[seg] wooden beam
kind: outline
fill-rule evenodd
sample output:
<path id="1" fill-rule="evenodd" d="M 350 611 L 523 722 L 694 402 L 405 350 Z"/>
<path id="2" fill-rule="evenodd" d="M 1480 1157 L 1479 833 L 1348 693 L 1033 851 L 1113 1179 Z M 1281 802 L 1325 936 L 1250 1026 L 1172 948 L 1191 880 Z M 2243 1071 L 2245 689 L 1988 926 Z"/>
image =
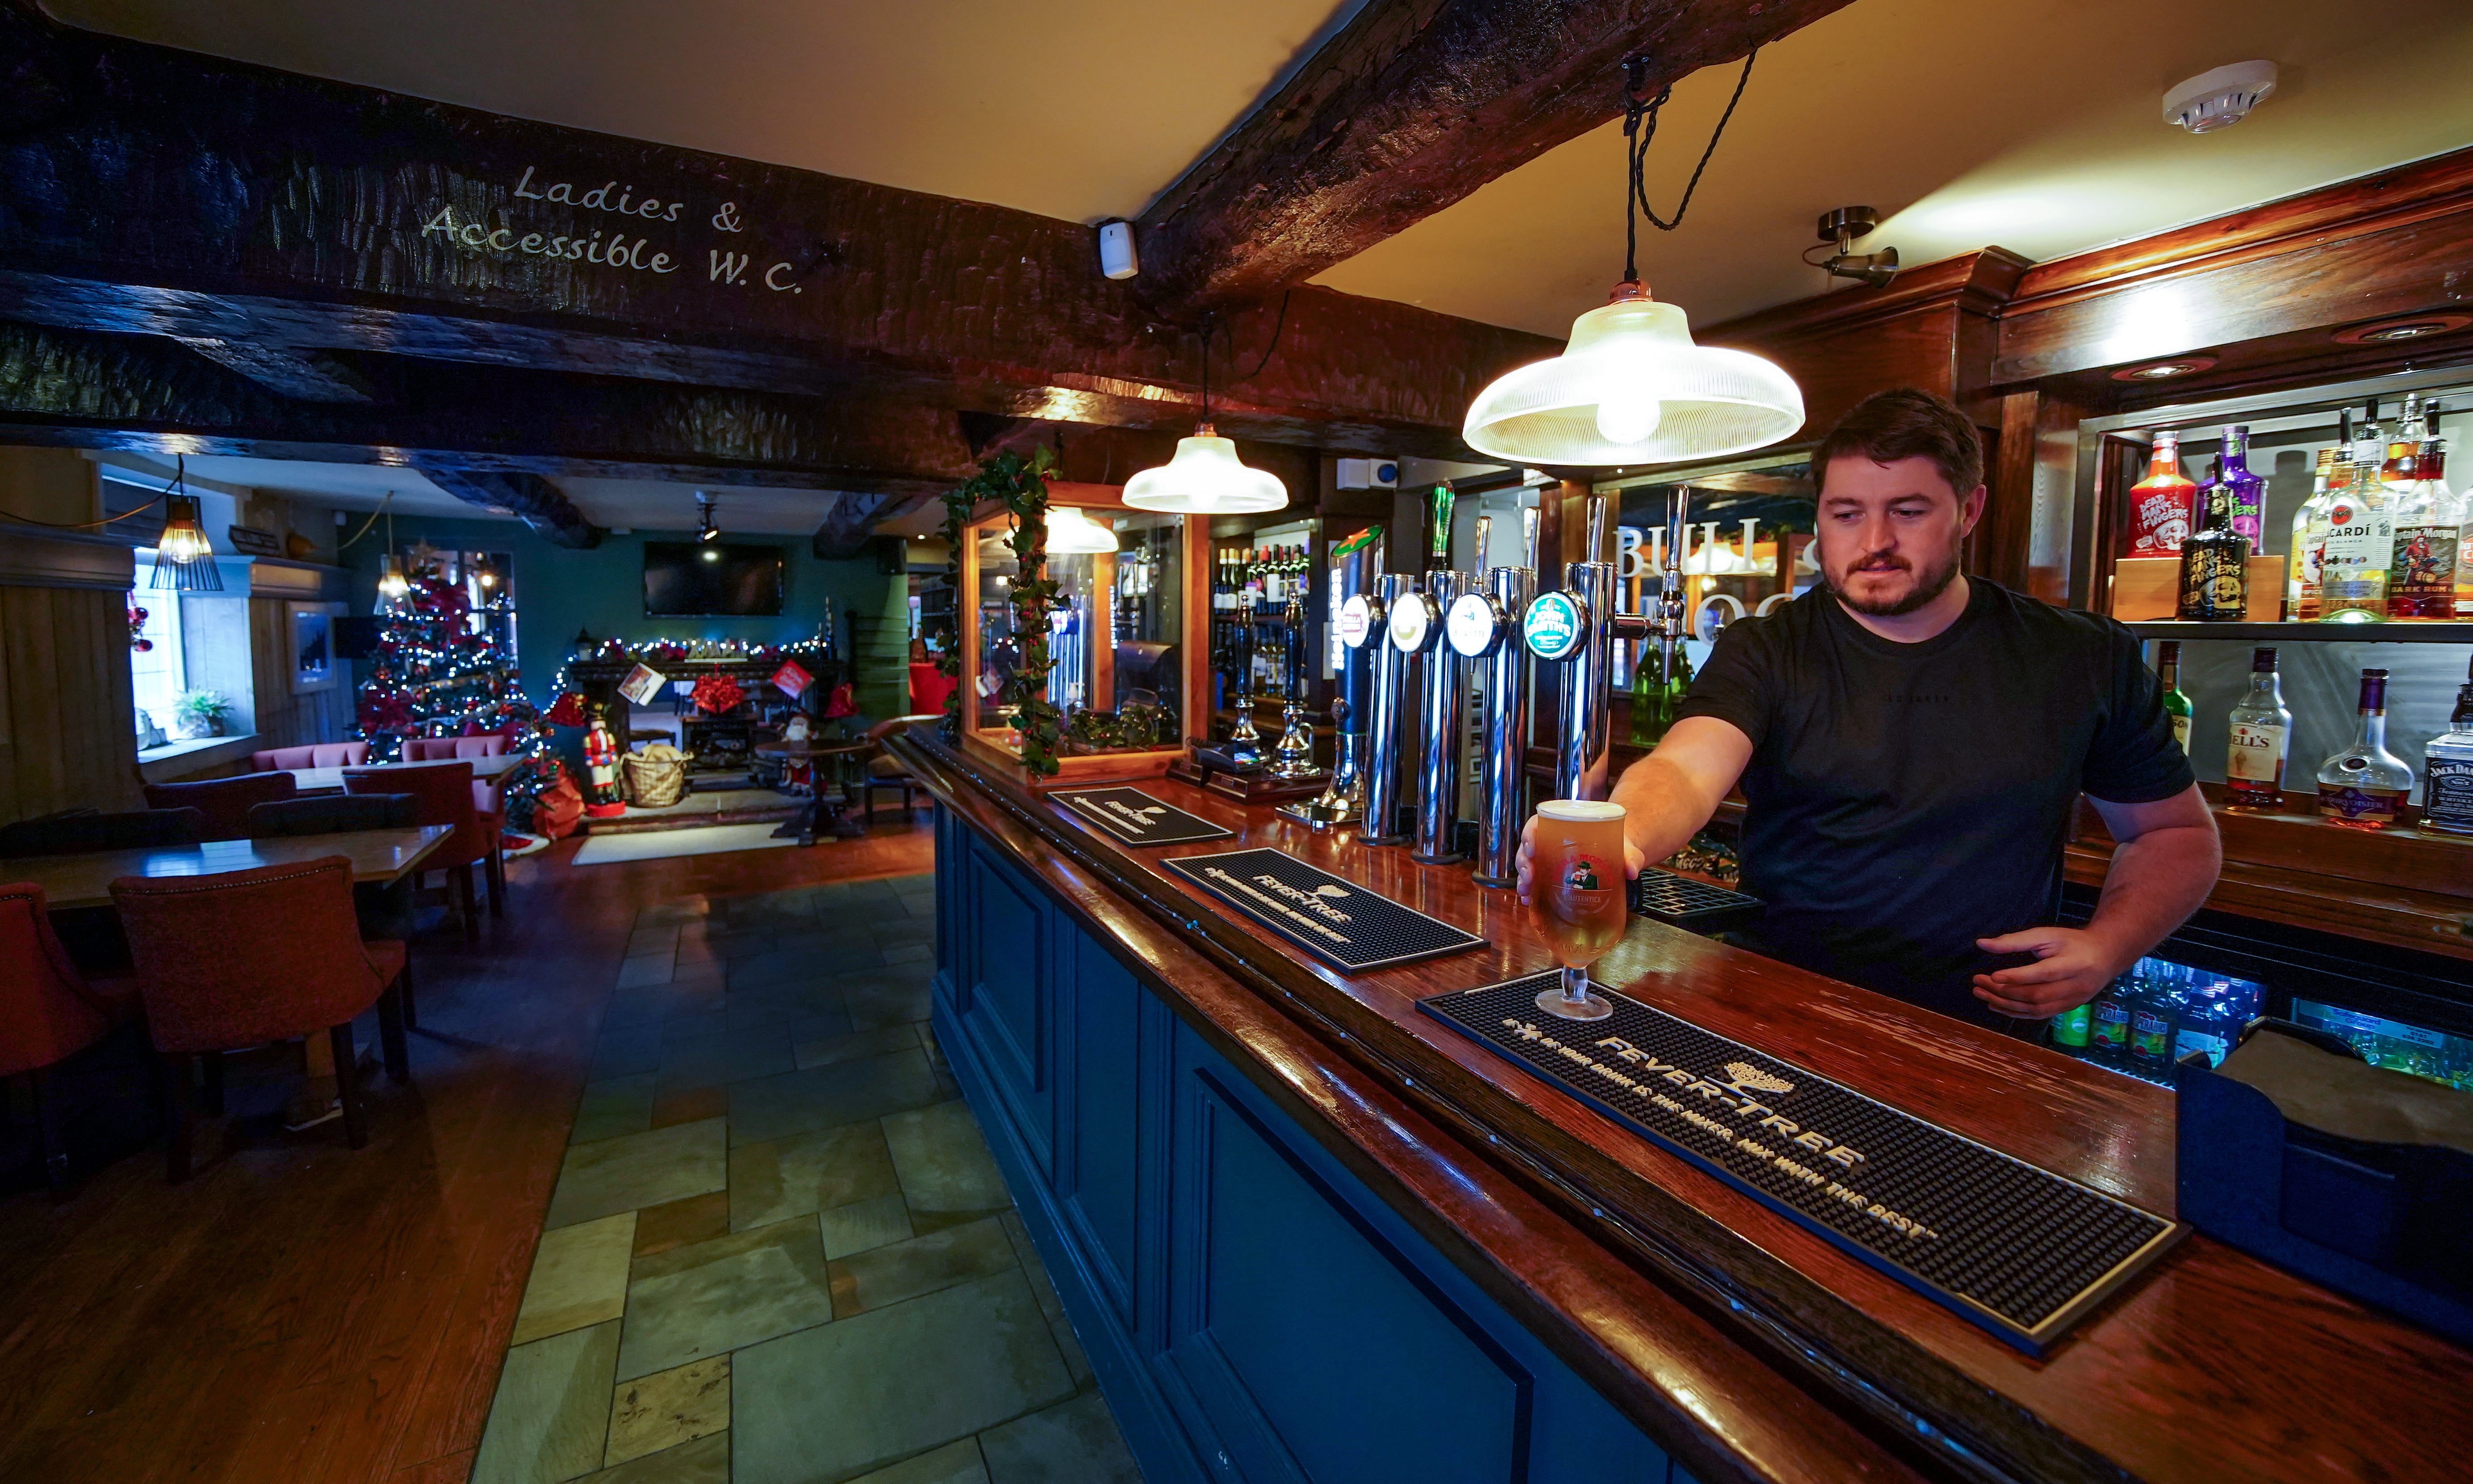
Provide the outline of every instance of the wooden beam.
<path id="1" fill-rule="evenodd" d="M 307 352 L 240 341 L 206 338 L 183 338 L 179 341 L 189 349 L 290 399 L 322 402 L 365 403 L 373 399 L 368 381 L 327 352 Z"/>
<path id="2" fill-rule="evenodd" d="M 1290 288 L 1452 204 L 1487 182 L 1621 114 L 1621 63 L 1635 54 L 1649 58 L 1652 86 L 1733 59 L 1841 8 L 1848 0 L 1369 0 L 1357 15 L 1232 134 L 1148 208 L 1137 224 L 1142 284 L 1162 304 L 1254 299 Z"/>
<path id="3" fill-rule="evenodd" d="M 561 490 L 540 475 L 517 471 L 473 470 L 440 462 L 416 459 L 413 464 L 438 490 L 482 508 L 516 515 L 550 543 L 571 549 L 590 549 L 598 545 L 605 532 L 588 521 Z"/>
<path id="4" fill-rule="evenodd" d="M 828 396 L 862 395 L 1010 418 L 1185 431 L 1195 418 L 1201 360 L 1198 337 L 1099 272 L 1089 227 L 1013 210 L 481 112 L 115 38 L 72 34 L 36 71 L 73 107 L 38 109 L 12 136 L 0 183 L 0 316 L 64 328 L 204 339 L 292 351 L 363 352 Z M 1470 397 L 1496 374 L 1557 348 L 1546 338 L 1326 290 L 1298 291 L 1274 355 L 1213 406 L 1230 436 L 1400 455 L 1462 456 L 1457 431 Z M 1271 306 L 1227 317 L 1239 365 L 1262 363 L 1275 321 Z M 163 98 L 212 99 L 211 108 L 165 108 Z M 0 31 L 0 48 L 26 40 L 21 25 Z"/>
<path id="5" fill-rule="evenodd" d="M 875 538 L 874 533 L 879 523 L 897 518 L 925 503 L 928 496 L 881 493 L 841 493 L 811 539 L 812 555 L 822 561 L 851 560 L 862 555 Z"/>

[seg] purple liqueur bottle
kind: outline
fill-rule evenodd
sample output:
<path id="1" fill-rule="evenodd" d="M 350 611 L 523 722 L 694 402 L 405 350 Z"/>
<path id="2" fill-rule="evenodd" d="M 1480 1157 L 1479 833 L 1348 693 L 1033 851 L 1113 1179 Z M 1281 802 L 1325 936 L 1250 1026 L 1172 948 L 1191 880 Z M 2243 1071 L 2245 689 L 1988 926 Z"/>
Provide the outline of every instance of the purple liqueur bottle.
<path id="1" fill-rule="evenodd" d="M 2232 531 L 2247 539 L 2251 553 L 2259 552 L 2264 521 L 2264 479 L 2247 468 L 2245 461 L 2248 431 L 2247 425 L 2230 425 L 2223 428 L 2220 474 L 2200 487 L 2197 503 L 2198 509 L 2205 510 L 2209 488 L 2220 481 L 2229 488 Z"/>

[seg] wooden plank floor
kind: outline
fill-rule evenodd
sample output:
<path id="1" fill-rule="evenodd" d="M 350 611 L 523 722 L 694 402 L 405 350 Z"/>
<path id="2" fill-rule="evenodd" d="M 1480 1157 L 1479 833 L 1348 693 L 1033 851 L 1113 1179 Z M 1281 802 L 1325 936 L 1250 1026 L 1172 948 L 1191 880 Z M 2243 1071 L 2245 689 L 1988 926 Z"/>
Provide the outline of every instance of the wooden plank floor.
<path id="1" fill-rule="evenodd" d="M 372 1143 L 352 1152 L 336 1125 L 287 1136 L 264 1113 L 281 1078 L 236 1076 L 228 1148 L 202 1130 L 199 1173 L 184 1187 L 166 1185 L 157 1145 L 91 1171 L 66 1205 L 31 1190 L 0 1198 L 0 1481 L 389 1481 L 438 1484 L 464 1479 L 479 1439 L 615 970 L 637 911 L 658 902 L 924 872 L 933 865 L 930 830 L 883 819 L 868 838 L 837 844 L 572 868 L 573 840 L 511 866 L 507 915 L 468 948 L 457 926 L 433 922 L 414 946 L 421 1026 L 414 1036 L 412 1086 L 374 1085 Z"/>

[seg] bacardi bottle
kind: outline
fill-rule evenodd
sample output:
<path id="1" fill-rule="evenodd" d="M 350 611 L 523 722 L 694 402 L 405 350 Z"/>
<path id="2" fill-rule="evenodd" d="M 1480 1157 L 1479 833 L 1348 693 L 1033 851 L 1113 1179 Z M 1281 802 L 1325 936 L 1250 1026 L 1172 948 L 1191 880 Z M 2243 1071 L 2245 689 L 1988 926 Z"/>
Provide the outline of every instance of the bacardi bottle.
<path id="1" fill-rule="evenodd" d="M 2468 681 L 2460 690 L 2457 705 L 2450 720 L 2448 731 L 2434 737 L 2426 747 L 2427 778 L 2422 828 L 2473 836 L 2473 674 L 2468 674 Z"/>
<path id="2" fill-rule="evenodd" d="M 2321 449 L 2317 456 L 2311 497 L 2296 510 L 2293 519 L 2289 554 L 2285 616 L 2292 621 L 2311 621 L 2318 617 L 2321 598 L 2323 546 L 2325 540 L 2330 473 L 2335 455 L 2334 449 Z"/>
<path id="3" fill-rule="evenodd" d="M 2381 476 L 2390 503 L 2393 541 L 2389 574 L 2389 616 L 2393 619 L 2449 620 L 2455 616 L 2455 590 L 2461 519 L 2459 503 L 2444 480 L 2443 457 L 2428 436 L 2422 409 L 2410 397 L 2402 440 L 2393 445 Z"/>
<path id="4" fill-rule="evenodd" d="M 2167 431 L 2156 433 L 2148 475 L 2129 491 L 2131 510 L 2131 540 L 2129 556 L 2137 557 L 2176 556 L 2195 524 L 2197 487 L 2180 472 L 2176 432 Z"/>
<path id="5" fill-rule="evenodd" d="M 2246 467 L 2247 425 L 2228 425 L 2222 429 L 2222 448 L 2216 481 L 2226 487 L 2230 493 L 2232 531 L 2245 538 L 2253 551 L 2260 547 L 2263 531 L 2265 481 Z M 2199 508 L 2203 510 L 2206 491 L 2198 491 Z"/>
<path id="6" fill-rule="evenodd" d="M 2178 687 L 2178 675 L 2180 645 L 2178 641 L 2161 641 L 2158 647 L 2158 674 L 2163 692 L 2162 703 L 2176 742 L 2187 755 L 2193 709 L 2189 699 Z"/>
<path id="7" fill-rule="evenodd" d="M 2386 715 L 2384 695 L 2388 670 L 2364 669 L 2361 678 L 2360 714 L 2355 736 L 2346 746 L 2327 757 L 2317 771 L 2318 811 L 2331 825 L 2363 829 L 2383 829 L 2394 826 L 2413 785 L 2412 769 L 2385 749 Z"/>
<path id="8" fill-rule="evenodd" d="M 2255 649 L 2247 691 L 2230 710 L 2225 799 L 2228 807 L 2240 809 L 2272 809 L 2279 808 L 2293 718 L 2281 699 L 2276 648 L 2263 647 Z"/>
<path id="9" fill-rule="evenodd" d="M 2177 618 L 2187 621 L 2239 621 L 2246 615 L 2246 562 L 2251 542 L 2232 529 L 2233 490 L 2226 480 L 2212 481 L 2203 492 L 2205 502 L 2198 527 L 2182 544 Z"/>
<path id="10" fill-rule="evenodd" d="M 2392 528 L 2383 489 L 2376 478 L 2386 451 L 2378 434 L 2374 403 L 2364 430 L 2356 436 L 2349 460 L 2340 452 L 2338 477 L 2331 479 L 2327 535 L 2323 549 L 2321 621 L 2350 624 L 2382 621 L 2388 616 L 2389 563 L 2392 556 Z"/>

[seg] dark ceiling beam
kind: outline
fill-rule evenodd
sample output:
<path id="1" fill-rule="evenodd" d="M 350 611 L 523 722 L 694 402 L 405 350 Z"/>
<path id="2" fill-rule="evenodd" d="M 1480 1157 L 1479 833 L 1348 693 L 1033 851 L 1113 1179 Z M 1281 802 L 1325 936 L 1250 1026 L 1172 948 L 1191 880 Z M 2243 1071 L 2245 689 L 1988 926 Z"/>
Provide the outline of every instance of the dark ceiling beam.
<path id="1" fill-rule="evenodd" d="M 476 470 L 417 457 L 412 463 L 433 486 L 454 497 L 494 512 L 514 515 L 553 545 L 579 550 L 596 548 L 605 533 L 586 518 L 562 491 L 542 476 L 527 472 Z"/>
<path id="2" fill-rule="evenodd" d="M 839 496 L 811 539 L 811 552 L 816 559 L 827 561 L 849 560 L 862 555 L 875 539 L 874 532 L 878 524 L 897 517 L 924 501 L 917 497 L 889 494 L 845 493 Z"/>
<path id="3" fill-rule="evenodd" d="M 247 342 L 206 338 L 180 338 L 180 343 L 195 352 L 286 397 L 297 400 L 338 403 L 365 403 L 373 399 L 367 380 L 331 355 L 322 351 L 302 351 Z"/>
<path id="4" fill-rule="evenodd" d="M 1235 132 L 1147 209 L 1137 224 L 1142 286 L 1161 304 L 1257 299 L 1295 286 L 1468 196 L 1479 186 L 1621 115 L 1621 62 L 1645 54 L 1653 86 L 1734 59 L 1845 6 L 1844 0 L 1371 0 L 1357 16 Z"/>
<path id="5" fill-rule="evenodd" d="M 0 0 L 0 49 L 43 50 L 38 105 L 11 135 L 0 181 L 0 316 L 59 327 L 205 339 L 294 351 L 360 351 L 760 390 L 909 398 L 944 409 L 1090 424 L 1190 430 L 1202 369 L 1197 336 L 1124 285 L 1101 277 L 1089 227 L 1013 210 L 481 112 L 90 34 L 30 31 L 18 0 Z M 1242 383 L 1217 369 L 1216 420 L 1233 436 L 1374 453 L 1455 455 L 1467 401 L 1494 375 L 1554 351 L 1551 340 L 1400 305 L 1310 289 L 1296 294 L 1275 353 Z M 1269 351 L 1275 305 L 1228 316 L 1236 364 L 1252 368 Z M 211 99 L 211 107 L 166 108 L 165 98 Z"/>

